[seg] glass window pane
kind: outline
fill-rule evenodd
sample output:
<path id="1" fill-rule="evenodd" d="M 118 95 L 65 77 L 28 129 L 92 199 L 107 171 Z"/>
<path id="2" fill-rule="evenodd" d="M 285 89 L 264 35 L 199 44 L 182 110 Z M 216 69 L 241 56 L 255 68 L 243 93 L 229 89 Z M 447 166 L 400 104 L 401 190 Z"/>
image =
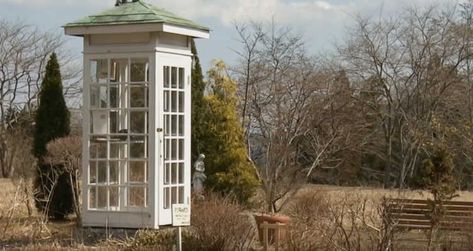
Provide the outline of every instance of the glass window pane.
<path id="1" fill-rule="evenodd" d="M 184 163 L 180 163 L 178 164 L 179 166 L 179 184 L 183 184 L 184 182 L 184 174 L 185 176 L 184 169 Z"/>
<path id="2" fill-rule="evenodd" d="M 171 91 L 171 112 L 177 112 L 177 92 L 175 91 Z"/>
<path id="3" fill-rule="evenodd" d="M 113 159 L 125 159 L 126 157 L 126 144 L 122 142 L 111 142 L 110 145 L 110 158 Z M 126 139 L 126 135 L 124 139 L 125 141 Z M 116 137 L 120 137 L 122 136 L 118 136 Z"/>
<path id="4" fill-rule="evenodd" d="M 107 86 L 105 86 L 101 85 L 100 87 L 99 85 L 99 107 L 102 108 L 107 108 L 108 106 L 108 102 L 109 98 L 108 97 L 108 93 Z"/>
<path id="5" fill-rule="evenodd" d="M 169 84 L 170 80 L 169 75 L 170 67 L 168 66 L 164 66 L 163 69 L 163 84 L 165 88 L 169 88 Z"/>
<path id="6" fill-rule="evenodd" d="M 164 118 L 164 134 L 165 136 L 169 136 L 170 134 L 169 117 L 170 117 L 169 115 L 165 115 Z"/>
<path id="7" fill-rule="evenodd" d="M 110 111 L 110 133 L 118 133 L 119 129 L 119 112 L 117 111 Z"/>
<path id="8" fill-rule="evenodd" d="M 178 135 L 180 136 L 184 136 L 185 132 L 184 131 L 184 126 L 185 120 L 184 122 L 184 117 L 185 116 L 181 115 L 179 117 L 178 128 L 179 126 Z"/>
<path id="9" fill-rule="evenodd" d="M 109 193 L 110 207 L 118 207 L 119 203 L 119 187 L 110 187 L 109 189 L 110 195 Z"/>
<path id="10" fill-rule="evenodd" d="M 184 139 L 179 139 L 179 155 L 178 159 L 180 160 L 184 160 L 184 154 L 185 152 L 184 145 L 185 147 L 184 143 Z"/>
<path id="11" fill-rule="evenodd" d="M 88 198 L 89 208 L 97 208 L 96 197 L 97 199 L 96 194 L 96 187 L 90 187 L 89 190 Z"/>
<path id="12" fill-rule="evenodd" d="M 110 85 L 109 91 L 110 93 L 110 107 L 113 108 L 117 108 L 119 107 L 120 99 L 120 94 L 119 89 L 120 89 L 118 85 Z"/>
<path id="13" fill-rule="evenodd" d="M 99 106 L 100 94 L 99 90 L 99 86 L 95 85 L 91 85 L 90 88 L 90 107 L 93 108 L 98 108 Z"/>
<path id="14" fill-rule="evenodd" d="M 97 81 L 97 72 L 98 64 L 97 60 L 91 60 L 90 63 L 90 75 L 89 77 L 90 83 L 96 83 Z"/>
<path id="15" fill-rule="evenodd" d="M 185 76 L 184 75 L 184 68 L 179 68 L 179 87 L 180 89 L 184 89 Z"/>
<path id="16" fill-rule="evenodd" d="M 130 106 L 133 107 L 146 107 L 146 91 L 147 87 L 144 85 L 139 86 L 135 85 L 130 87 Z"/>
<path id="17" fill-rule="evenodd" d="M 128 107 L 127 100 L 127 96 L 128 92 L 126 84 L 113 84 L 115 85 L 110 85 L 110 107 L 113 108 L 126 108 Z"/>
<path id="18" fill-rule="evenodd" d="M 131 133 L 146 133 L 147 122 L 146 120 L 147 116 L 147 112 L 143 112 L 139 111 L 140 112 L 130 112 L 130 121 L 131 127 L 130 125 Z"/>
<path id="19" fill-rule="evenodd" d="M 145 188 L 143 187 L 130 187 L 129 190 L 129 205 L 133 207 L 144 207 L 145 205 Z"/>
<path id="20" fill-rule="evenodd" d="M 90 159 L 103 159 L 107 158 L 107 143 L 106 141 L 102 141 L 91 139 L 89 150 L 90 150 L 90 156 L 89 154 Z"/>
<path id="21" fill-rule="evenodd" d="M 128 115 L 127 111 L 121 110 L 117 111 L 111 111 L 110 125 L 111 129 L 110 128 L 110 133 L 115 134 L 124 134 L 119 137 L 115 136 L 111 138 L 116 141 L 122 141 L 127 139 L 122 136 L 126 136 L 128 132 L 127 125 L 127 119 Z"/>
<path id="22" fill-rule="evenodd" d="M 177 184 L 177 176 L 178 168 L 177 163 L 172 163 L 171 166 L 171 184 Z"/>
<path id="23" fill-rule="evenodd" d="M 107 206 L 107 189 L 108 191 L 107 187 L 98 187 L 97 191 L 98 203 L 97 207 L 100 208 L 106 208 Z"/>
<path id="24" fill-rule="evenodd" d="M 135 136 L 131 138 L 130 148 L 130 152 L 131 158 L 144 158 L 146 157 L 145 150 L 145 137 L 137 136 Z"/>
<path id="25" fill-rule="evenodd" d="M 96 171 L 97 163 L 96 161 L 90 161 L 89 166 L 89 183 L 91 184 L 95 184 L 97 181 L 97 175 Z"/>
<path id="26" fill-rule="evenodd" d="M 184 112 L 184 92 L 178 92 L 179 98 L 178 96 L 179 101 L 178 99 L 179 103 L 178 104 L 179 112 Z"/>
<path id="27" fill-rule="evenodd" d="M 165 189 L 164 187 L 163 198 L 163 208 L 165 209 L 169 209 L 170 207 L 170 195 L 169 197 L 170 190 L 167 186 Z"/>
<path id="28" fill-rule="evenodd" d="M 107 181 L 107 162 L 105 161 L 98 161 L 97 172 L 98 170 L 98 183 L 101 184 L 105 184 Z"/>
<path id="29" fill-rule="evenodd" d="M 107 106 L 108 95 L 107 92 L 107 87 L 102 85 L 101 86 L 95 85 L 94 85 L 90 87 L 90 107 L 93 108 L 106 108 Z"/>
<path id="30" fill-rule="evenodd" d="M 171 149 L 170 143 L 171 145 L 171 140 L 169 139 L 165 139 L 165 145 L 164 143 L 165 151 L 165 160 L 170 160 L 171 156 L 170 155 L 170 147 Z"/>
<path id="31" fill-rule="evenodd" d="M 132 59 L 131 62 L 130 74 L 130 78 L 131 82 L 143 82 L 147 81 L 148 70 L 148 66 L 147 59 Z"/>
<path id="32" fill-rule="evenodd" d="M 171 134 L 172 136 L 176 136 L 177 134 L 177 115 L 171 115 L 171 126 L 170 124 L 171 130 Z"/>
<path id="33" fill-rule="evenodd" d="M 177 158 L 177 141 L 176 139 L 172 139 L 171 142 L 171 160 L 176 160 Z"/>
<path id="34" fill-rule="evenodd" d="M 126 111 L 121 110 L 119 111 L 110 111 L 110 133 L 114 134 L 118 134 L 118 133 L 122 134 L 126 134 L 127 132 L 126 128 L 127 128 L 126 124 L 127 120 L 127 115 Z M 122 137 L 114 137 L 111 139 L 116 140 L 125 140 L 127 139 L 122 139 Z"/>
<path id="35" fill-rule="evenodd" d="M 112 184 L 118 184 L 119 182 L 119 170 L 118 161 L 110 161 L 109 165 L 109 183 Z"/>
<path id="36" fill-rule="evenodd" d="M 165 163 L 164 174 L 164 184 L 167 185 L 169 184 L 170 166 L 172 164 L 168 163 Z"/>
<path id="37" fill-rule="evenodd" d="M 163 93 L 164 97 L 163 102 L 164 108 L 164 112 L 169 112 L 169 106 L 170 108 L 169 101 L 169 91 L 164 91 L 164 95 Z"/>
<path id="38" fill-rule="evenodd" d="M 129 181 L 132 182 L 137 182 L 142 183 L 146 182 L 146 162 L 142 161 L 131 161 L 130 164 L 129 177 Z"/>
<path id="39" fill-rule="evenodd" d="M 108 111 L 92 111 L 91 114 L 92 134 L 107 134 L 108 120 Z"/>
<path id="40" fill-rule="evenodd" d="M 176 204 L 178 203 L 177 198 L 177 187 L 171 187 L 171 206 L 172 204 Z"/>
<path id="41" fill-rule="evenodd" d="M 177 88 L 177 69 L 176 67 L 172 67 L 171 70 L 171 88 Z"/>
<path id="42" fill-rule="evenodd" d="M 127 82 L 127 73 L 128 63 L 128 59 L 112 59 L 110 65 L 110 82 Z"/>
<path id="43" fill-rule="evenodd" d="M 183 204 L 184 202 L 184 187 L 180 186 L 179 188 L 178 186 L 178 203 Z"/>
<path id="44" fill-rule="evenodd" d="M 108 70 L 108 60 L 106 59 L 102 59 L 100 60 L 91 60 L 90 63 L 90 71 L 91 83 L 107 83 L 108 73 L 107 68 Z"/>

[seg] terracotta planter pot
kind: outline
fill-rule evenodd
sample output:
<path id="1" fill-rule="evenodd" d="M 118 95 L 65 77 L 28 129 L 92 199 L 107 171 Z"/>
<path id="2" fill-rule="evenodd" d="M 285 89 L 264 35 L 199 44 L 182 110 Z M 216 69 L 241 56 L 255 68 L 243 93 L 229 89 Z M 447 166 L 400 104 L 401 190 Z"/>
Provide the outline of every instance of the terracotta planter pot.
<path id="1" fill-rule="evenodd" d="M 258 234 L 260 242 L 264 242 L 263 229 L 261 228 L 261 224 L 265 222 L 271 224 L 280 223 L 284 224 L 289 225 L 290 221 L 290 217 L 282 215 L 257 214 L 254 215 L 258 230 Z M 268 229 L 268 236 L 269 244 L 273 244 L 275 241 L 276 234 L 276 230 L 274 229 Z M 287 228 L 281 228 L 279 234 L 279 239 L 280 241 L 285 239 L 287 234 Z"/>

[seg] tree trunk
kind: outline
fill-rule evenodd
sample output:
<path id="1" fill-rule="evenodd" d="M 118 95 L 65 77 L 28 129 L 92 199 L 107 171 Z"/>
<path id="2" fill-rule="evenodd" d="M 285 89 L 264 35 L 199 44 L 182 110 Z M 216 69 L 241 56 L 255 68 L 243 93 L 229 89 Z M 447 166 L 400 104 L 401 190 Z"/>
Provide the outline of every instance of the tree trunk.
<path id="1" fill-rule="evenodd" d="M 384 188 L 390 188 L 390 177 L 392 169 L 392 137 L 393 136 L 389 135 L 387 137 L 386 158 L 387 156 L 386 160 L 384 174 L 384 180 L 383 184 Z"/>

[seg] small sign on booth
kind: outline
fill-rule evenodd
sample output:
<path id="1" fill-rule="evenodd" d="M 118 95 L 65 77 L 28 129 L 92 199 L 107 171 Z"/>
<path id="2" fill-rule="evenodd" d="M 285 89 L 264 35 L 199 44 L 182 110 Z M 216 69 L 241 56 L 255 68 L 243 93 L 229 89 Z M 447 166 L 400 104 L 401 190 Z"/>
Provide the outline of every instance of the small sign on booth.
<path id="1" fill-rule="evenodd" d="M 175 226 L 190 226 L 191 215 L 190 212 L 190 206 L 185 204 L 173 204 L 172 207 L 172 225 Z"/>
<path id="2" fill-rule="evenodd" d="M 177 240 L 177 249 L 178 251 L 182 251 L 182 234 L 181 227 L 184 226 L 190 226 L 191 215 L 190 210 L 190 205 L 182 204 L 172 204 L 172 225 L 178 227 Z"/>

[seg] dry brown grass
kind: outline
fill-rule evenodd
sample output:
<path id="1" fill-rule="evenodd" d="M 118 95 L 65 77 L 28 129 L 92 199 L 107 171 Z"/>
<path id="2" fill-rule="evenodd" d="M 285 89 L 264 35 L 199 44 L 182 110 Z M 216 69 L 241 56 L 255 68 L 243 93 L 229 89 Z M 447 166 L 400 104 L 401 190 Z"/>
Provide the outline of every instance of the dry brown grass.
<path id="1" fill-rule="evenodd" d="M 367 187 L 339 187 L 335 186 L 315 185 L 307 185 L 299 191 L 296 196 L 300 196 L 302 194 L 316 190 L 319 191 L 325 191 L 329 197 L 335 198 L 347 193 L 352 193 L 362 194 L 365 196 L 375 200 L 380 199 L 383 197 L 399 197 L 415 199 L 423 199 L 430 198 L 430 194 L 428 192 L 421 190 L 411 190 L 405 189 L 401 190 L 397 189 L 388 190 L 384 189 Z M 473 192 L 467 191 L 462 191 L 458 192 L 459 196 L 454 198 L 453 200 L 458 201 L 473 201 Z"/>
<path id="2" fill-rule="evenodd" d="M 391 190 L 357 187 L 341 187 L 308 185 L 299 191 L 285 210 L 286 214 L 292 215 L 296 226 L 293 231 L 289 250 L 386 250 L 386 246 L 391 250 L 427 250 L 427 239 L 426 232 L 417 230 L 405 231 L 395 231 L 383 223 L 383 198 L 400 198 L 425 199 L 430 197 L 427 192 L 416 190 Z M 464 250 L 473 250 L 473 233 L 443 232 L 435 244 L 434 250 L 453 250 L 457 251 Z M 473 192 L 462 192 L 453 200 L 468 201 L 473 201 Z M 329 237 L 325 233 L 330 233 Z"/>
<path id="3" fill-rule="evenodd" d="M 117 249 L 117 245 L 103 234 L 99 234 L 83 229 L 77 228 L 74 217 L 64 221 L 46 221 L 44 217 L 33 209 L 30 214 L 28 211 L 27 203 L 31 203 L 31 194 L 25 193 L 24 186 L 31 186 L 31 182 L 26 182 L 23 180 L 0 179 L 0 249 L 25 250 L 88 250 L 92 249 L 97 250 Z"/>
<path id="4" fill-rule="evenodd" d="M 291 239 L 292 243 L 292 250 L 316 250 L 312 246 L 324 246 L 330 250 L 356 250 L 360 247 L 364 250 L 376 250 L 382 240 L 380 212 L 380 204 L 383 197 L 422 198 L 428 198 L 427 192 L 405 190 L 403 191 L 356 187 L 343 187 L 307 185 L 296 194 L 283 212 L 292 216 L 296 225 Z M 141 241 L 143 236 L 139 234 L 126 236 L 108 236 L 104 233 L 77 228 L 73 219 L 63 222 L 45 222 L 41 216 L 35 211 L 29 216 L 26 201 L 21 182 L 7 179 L 0 179 L 0 249 L 29 250 L 109 250 L 132 249 L 137 240 Z M 198 206 L 194 205 L 193 213 L 198 212 L 203 217 L 193 218 L 194 226 L 200 226 L 197 239 L 209 239 L 204 234 L 216 231 L 222 236 L 231 235 L 237 243 L 246 243 L 236 239 L 236 233 L 249 234 L 244 229 L 254 232 L 251 226 L 241 220 L 252 213 L 243 213 L 243 208 L 230 203 L 222 213 L 222 218 L 215 217 L 221 208 L 217 207 L 218 201 L 211 202 Z M 424 233 L 412 231 L 395 236 L 397 241 L 393 242 L 393 250 L 423 250 L 425 244 L 418 240 L 424 238 Z M 465 236 L 466 242 L 458 242 L 459 233 L 449 233 L 444 235 L 440 244 L 441 250 L 472 250 L 473 237 Z M 460 192 L 456 200 L 473 201 L 473 192 Z M 314 239 L 327 233 L 330 229 L 333 234 L 331 239 Z M 343 240 L 344 231 L 353 231 L 351 239 Z M 242 229 L 232 232 L 228 225 L 241 225 Z M 150 236 L 152 243 L 156 242 L 155 236 L 163 236 L 156 233 Z M 249 235 L 241 239 L 253 242 L 253 237 Z M 213 225 L 223 227 L 223 229 L 208 226 L 211 221 Z M 251 246 L 258 247 L 257 240 L 253 245 L 241 245 L 247 247 Z M 297 246 L 305 241 L 308 245 Z M 210 210 L 214 208 L 219 210 Z"/>

